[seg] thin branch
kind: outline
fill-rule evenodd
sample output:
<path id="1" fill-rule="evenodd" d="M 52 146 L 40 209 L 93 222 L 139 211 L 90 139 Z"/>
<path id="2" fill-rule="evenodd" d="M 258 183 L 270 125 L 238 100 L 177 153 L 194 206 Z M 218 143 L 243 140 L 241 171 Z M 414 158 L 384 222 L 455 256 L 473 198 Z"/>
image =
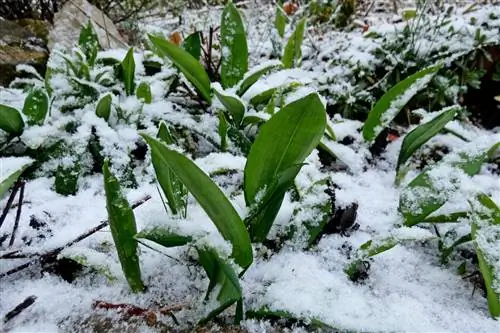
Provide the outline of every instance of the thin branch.
<path id="1" fill-rule="evenodd" d="M 109 225 L 107 220 L 102 222 L 97 226 L 84 233 L 77 237 L 73 240 L 68 242 L 62 246 L 56 248 L 44 254 L 38 255 L 26 263 L 16 267 L 6 272 L 0 274 L 0 278 L 6 277 L 25 269 L 31 265 L 35 264 L 39 262 L 41 263 L 48 262 L 56 258 L 59 253 L 65 249 L 87 238 L 95 233 Z M 151 199 L 151 196 L 147 195 L 142 199 L 136 202 L 131 205 L 132 209 L 134 209 Z"/>
<path id="2" fill-rule="evenodd" d="M 19 181 L 17 182 L 16 182 L 9 198 L 6 205 L 0 218 L 0 229 L 6 217 L 8 213 L 16 195 L 21 185 L 21 182 Z"/>
<path id="3" fill-rule="evenodd" d="M 19 224 L 20 219 L 22 210 L 22 205 L 24 197 L 25 182 L 21 181 L 19 198 L 17 211 L 14 225 L 9 243 L 9 248 L 13 245 L 17 231 Z"/>
<path id="4" fill-rule="evenodd" d="M 33 304 L 37 298 L 37 297 L 33 295 L 28 297 L 25 300 L 19 304 L 13 309 L 7 313 L 4 317 L 3 322 L 6 323 L 12 319 L 17 316 L 23 311 Z"/>

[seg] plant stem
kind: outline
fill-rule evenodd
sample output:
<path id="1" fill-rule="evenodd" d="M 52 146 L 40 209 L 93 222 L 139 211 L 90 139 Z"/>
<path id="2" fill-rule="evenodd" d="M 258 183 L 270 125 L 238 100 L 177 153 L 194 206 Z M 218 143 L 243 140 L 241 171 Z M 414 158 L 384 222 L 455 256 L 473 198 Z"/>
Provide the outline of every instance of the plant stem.
<path id="1" fill-rule="evenodd" d="M 4 209 L 2 214 L 0 218 L 0 227 L 2 226 L 13 202 L 18 190 L 21 185 L 21 182 L 19 181 L 17 182 L 16 182 L 13 188 L 10 196 Z"/>

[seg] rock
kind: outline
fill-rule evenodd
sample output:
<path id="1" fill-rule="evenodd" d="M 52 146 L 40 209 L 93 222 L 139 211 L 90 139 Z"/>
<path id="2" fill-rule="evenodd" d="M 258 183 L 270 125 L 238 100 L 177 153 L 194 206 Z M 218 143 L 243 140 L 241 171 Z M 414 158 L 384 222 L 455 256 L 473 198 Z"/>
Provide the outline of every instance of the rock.
<path id="1" fill-rule="evenodd" d="M 113 22 L 100 10 L 85 0 L 72 0 L 65 3 L 64 5 L 54 17 L 54 27 L 49 33 L 48 49 L 52 50 L 56 44 L 68 49 L 72 48 L 78 40 L 81 29 L 90 21 L 92 22 L 94 29 L 98 35 L 101 46 L 106 49 L 113 48 L 128 48 L 127 44 L 121 36 Z"/>
<path id="2" fill-rule="evenodd" d="M 48 53 L 43 40 L 28 30 L 11 21 L 0 19 L 0 86 L 7 86 L 16 76 L 16 66 L 22 64 L 26 64 L 34 66 L 39 72 L 43 74 L 45 70 L 48 57 Z"/>

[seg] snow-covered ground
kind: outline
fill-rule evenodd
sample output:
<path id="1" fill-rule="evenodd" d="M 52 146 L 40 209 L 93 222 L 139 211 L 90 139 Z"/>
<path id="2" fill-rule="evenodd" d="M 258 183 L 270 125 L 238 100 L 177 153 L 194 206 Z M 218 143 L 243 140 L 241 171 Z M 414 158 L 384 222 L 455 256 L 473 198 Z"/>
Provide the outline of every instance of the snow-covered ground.
<path id="1" fill-rule="evenodd" d="M 429 226 L 401 227 L 403 220 L 398 211 L 399 198 L 403 187 L 418 174 L 419 170 L 410 170 L 399 187 L 395 185 L 395 169 L 403 136 L 391 142 L 382 156 L 373 161 L 367 145 L 359 133 L 362 123 L 337 116 L 331 122 L 338 142 L 350 136 L 353 142 L 348 145 L 331 143 L 348 169 L 334 172 L 322 169 L 317 150 L 313 152 L 296 179 L 298 189 L 306 189 L 315 181 L 326 178 L 336 185 L 335 204 L 337 209 L 356 203 L 358 230 L 350 230 L 347 235 L 335 234 L 323 236 L 317 245 L 303 251 L 304 240 L 299 235 L 286 242 L 277 253 L 258 245 L 254 250 L 255 261 L 241 280 L 246 309 L 284 311 L 304 321 L 315 319 L 343 332 L 500 332 L 500 322 L 491 319 L 485 297 L 472 280 L 457 274 L 458 265 L 467 260 L 455 253 L 447 264 L 441 264 L 435 230 Z M 84 256 L 87 264 L 97 270 L 86 269 L 70 283 L 47 271 L 42 273 L 37 265 L 0 279 L 0 312 L 2 316 L 30 295 L 36 296 L 35 303 L 3 327 L 0 322 L 0 332 L 79 332 L 102 331 L 152 332 L 182 329 L 189 330 L 205 312 L 202 302 L 208 283 L 205 273 L 194 260 L 195 250 L 183 247 L 167 249 L 147 243 L 153 248 L 139 247 L 142 276 L 147 289 L 146 293 L 132 294 L 121 271 L 109 229 L 105 228 L 62 252 L 59 256 L 70 258 Z M 63 196 L 53 192 L 53 177 L 41 176 L 26 183 L 18 234 L 12 248 L 4 241 L 0 247 L 0 255 L 16 250 L 26 254 L 46 252 L 63 245 L 107 219 L 102 175 L 97 174 L 81 178 L 76 196 Z M 352 85 L 352 75 L 381 63 L 373 54 L 380 42 L 364 37 L 361 29 L 349 33 L 310 30 L 304 42 L 302 70 L 296 69 L 271 75 L 247 92 L 246 100 L 269 87 L 296 80 L 307 84 L 307 92 L 314 89 L 330 94 L 324 98 L 334 104 L 343 96 L 352 96 L 351 104 L 366 97 L 366 90 Z M 227 245 L 196 201 L 190 196 L 186 220 L 174 219 L 166 212 L 155 183 L 150 158 L 146 157 L 133 171 L 139 187 L 126 191 L 130 203 L 148 196 L 152 198 L 134 210 L 139 230 L 160 225 L 168 225 L 188 233 L 197 233 L 223 248 Z M 21 138 L 35 146 L 58 135 L 67 135 L 78 151 L 78 141 L 87 142 L 92 125 L 107 142 L 103 147 L 106 156 L 126 164 L 138 138 L 137 129 L 119 125 L 112 130 L 93 113 L 94 104 L 72 117 L 83 125 L 72 136 L 58 132 L 69 116 L 56 110 L 53 125 L 33 126 Z M 182 105 L 173 100 L 163 98 L 166 88 L 160 74 L 148 79 L 152 87 L 153 103 L 142 107 L 146 133 L 157 133 L 152 119 L 163 119 L 201 133 L 210 140 L 218 141 L 217 118 L 214 114 L 188 115 Z M 223 170 L 233 171 L 214 178 L 243 218 L 247 213 L 241 188 L 245 158 L 235 153 L 210 152 L 211 147 L 205 147 L 208 155 L 195 159 L 196 164 L 208 174 Z M 395 247 L 373 258 L 370 265 L 369 277 L 361 283 L 353 283 L 344 272 L 354 250 L 370 239 L 394 235 L 399 232 L 417 240 Z M 485 165 L 477 176 L 462 178 L 457 193 L 440 212 L 468 210 L 468 198 L 479 192 L 485 192 L 500 205 L 500 182 L 498 166 Z M 444 146 L 452 153 L 500 141 L 499 130 L 486 131 L 473 125 L 453 121 L 449 126 L 472 142 L 468 144 L 450 133 L 437 135 L 418 151 L 420 157 L 430 153 L 431 147 Z M 245 10 L 252 65 L 260 65 L 263 56 L 273 53 L 271 39 L 273 7 Z M 182 326 L 176 326 L 169 316 L 159 316 L 158 321 L 166 326 L 150 327 L 140 318 L 132 322 L 124 320 L 117 312 L 93 309 L 93 303 L 98 300 L 114 303 L 126 303 L 149 309 L 172 305 L 181 305 L 175 316 Z M 471 38 L 449 41 L 452 53 L 459 53 L 470 48 L 475 31 L 469 20 L 473 14 L 479 22 L 491 20 L 493 28 L 485 30 L 486 38 L 500 43 L 499 23 L 500 7 L 487 6 L 471 14 L 463 14 L 460 10 L 450 19 L 457 30 L 470 31 Z M 168 34 L 177 29 L 190 33 L 194 27 L 206 31 L 211 22 L 219 22 L 220 10 L 187 13 L 182 28 L 160 20 L 144 22 L 143 29 Z M 278 237 L 294 222 L 294 211 L 302 205 L 287 195 L 269 235 Z M 21 109 L 26 95 L 21 90 L 0 89 L 0 103 Z M 391 37 L 398 28 L 397 24 L 378 22 L 376 16 L 369 19 L 371 31 Z M 242 326 L 251 332 L 267 332 L 275 329 L 269 321 L 243 320 Z M 15 160 L 2 157 L 0 161 L 0 181 L 26 159 Z M 437 225 L 438 230 L 443 234 L 452 229 L 459 233 L 470 227 L 467 220 L 451 225 Z M 0 274 L 24 263 L 27 259 L 0 259 Z M 15 209 L 11 210 L 0 230 L 0 236 L 10 232 L 14 223 Z M 140 102 L 133 96 L 120 101 L 126 111 L 140 109 Z M 447 41 L 435 40 L 421 46 L 422 54 Z M 113 50 L 100 56 L 124 57 L 125 51 Z M 0 202 L 2 210 L 8 200 L 6 196 Z M 223 314 L 230 320 L 234 309 Z M 496 13 L 497 19 L 487 18 L 488 13 Z M 140 65 L 136 74 L 145 75 Z M 292 327 L 298 333 L 308 329 Z M 135 58 L 139 64 L 142 55 L 138 53 Z"/>

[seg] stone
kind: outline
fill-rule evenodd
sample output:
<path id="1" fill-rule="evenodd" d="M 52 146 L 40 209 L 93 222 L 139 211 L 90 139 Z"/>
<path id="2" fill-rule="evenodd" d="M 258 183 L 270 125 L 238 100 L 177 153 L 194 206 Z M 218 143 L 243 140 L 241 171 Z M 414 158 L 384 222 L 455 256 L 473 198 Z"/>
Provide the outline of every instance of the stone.
<path id="1" fill-rule="evenodd" d="M 40 73 L 44 73 L 49 55 L 43 40 L 27 29 L 19 25 L 14 22 L 5 20 L 0 17 L 0 86 L 7 86 L 16 76 L 16 66 L 22 64 L 31 65 L 35 67 Z"/>
<path id="2" fill-rule="evenodd" d="M 97 8 L 85 0 L 68 0 L 54 17 L 53 29 L 49 32 L 48 43 L 49 50 L 52 50 L 56 44 L 60 47 L 68 49 L 74 47 L 79 38 L 80 32 L 83 26 L 87 25 L 90 19 L 99 38 L 101 47 L 105 49 L 124 48 L 128 48 L 127 44 L 110 18 Z"/>

